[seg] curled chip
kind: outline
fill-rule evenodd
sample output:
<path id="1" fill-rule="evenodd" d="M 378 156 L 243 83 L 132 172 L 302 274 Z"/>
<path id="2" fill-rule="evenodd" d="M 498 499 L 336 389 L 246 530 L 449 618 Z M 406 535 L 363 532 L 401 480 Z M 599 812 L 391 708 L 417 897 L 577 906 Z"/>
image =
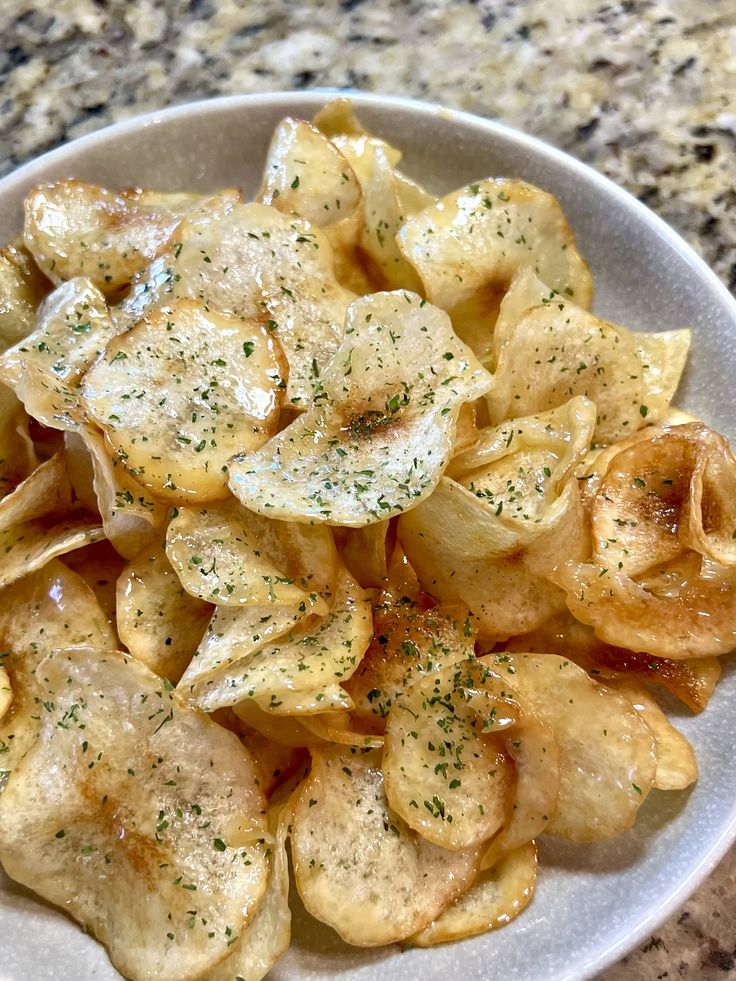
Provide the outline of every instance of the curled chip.
<path id="1" fill-rule="evenodd" d="M 361 200 L 360 185 L 349 163 L 335 145 L 310 123 L 287 116 L 279 125 L 274 134 L 264 169 L 264 178 L 259 197 L 264 204 L 271 205 L 280 211 L 306 220 L 320 227 L 330 227 L 347 218 L 356 210 Z"/>
<path id="2" fill-rule="evenodd" d="M 120 638 L 131 654 L 160 676 L 176 683 L 190 662 L 209 621 L 213 607 L 186 592 L 167 558 L 162 545 L 158 543 L 148 547 L 126 566 L 117 581 L 117 624 Z"/>
<path id="3" fill-rule="evenodd" d="M 87 276 L 103 291 L 110 293 L 129 283 L 133 275 L 165 249 L 184 217 L 201 213 L 219 213 L 228 211 L 239 198 L 239 191 L 230 191 L 208 198 L 190 194 L 170 194 L 137 190 L 119 192 L 73 179 L 35 187 L 25 200 L 24 241 L 39 266 L 55 283 L 80 275 Z"/>
<path id="4" fill-rule="evenodd" d="M 625 831 L 634 823 L 638 810 L 653 784 L 656 771 L 656 743 L 652 731 L 624 696 L 593 681 L 586 672 L 570 661 L 555 655 L 511 654 L 489 654 L 481 661 L 505 678 L 511 694 L 518 691 L 520 699 L 529 702 L 536 715 L 548 726 L 559 748 L 560 788 L 556 812 L 550 818 L 545 830 L 580 842 L 605 840 Z"/>
<path id="5" fill-rule="evenodd" d="M 373 946 L 400 941 L 428 925 L 473 881 L 479 866 L 481 849 L 450 851 L 437 846 L 416 835 L 390 807 L 384 793 L 379 751 L 328 747 L 313 752 L 312 768 L 295 802 L 291 847 L 296 884 L 305 907 L 313 916 L 333 927 L 346 942 L 360 946 Z"/>
<path id="6" fill-rule="evenodd" d="M 197 300 L 182 300 L 164 309 L 153 312 L 134 328 L 109 343 L 104 354 L 86 374 L 83 385 L 84 404 L 104 432 L 111 451 L 136 480 L 170 500 L 180 502 L 219 499 L 227 496 L 227 460 L 236 452 L 257 449 L 276 429 L 282 395 L 280 354 L 272 336 L 261 324 L 216 314 Z"/>
<path id="7" fill-rule="evenodd" d="M 114 632 L 92 591 L 82 578 L 59 561 L 52 559 L 40 570 L 24 577 L 4 590 L 0 614 L 0 646 L 3 652 L 1 664 L 8 676 L 12 690 L 12 704 L 0 722 L 0 776 L 15 769 L 36 740 L 42 721 L 38 707 L 43 700 L 41 688 L 36 681 L 35 669 L 48 652 L 55 649 L 83 645 L 106 650 L 115 642 Z"/>
<path id="8" fill-rule="evenodd" d="M 230 463 L 230 487 L 246 507 L 284 520 L 321 522 L 356 527 L 380 521 L 410 509 L 431 493 L 450 459 L 460 405 L 480 396 L 487 388 L 490 378 L 471 352 L 456 339 L 446 315 L 411 292 L 376 293 L 351 303 L 346 322 L 345 338 L 330 367 L 318 377 L 319 387 L 312 406 L 258 452 L 240 455 Z"/>
<path id="9" fill-rule="evenodd" d="M 187 690 L 188 697 L 207 712 L 252 698 L 265 710 L 286 714 L 318 713 L 350 705 L 350 700 L 339 688 L 356 670 L 370 641 L 373 627 L 369 602 L 364 592 L 347 573 L 343 572 L 338 578 L 332 609 L 322 617 L 312 615 L 298 623 L 288 634 L 264 639 L 254 648 L 247 649 L 242 657 L 194 680 Z"/>
<path id="10" fill-rule="evenodd" d="M 345 313 L 354 295 L 339 285 L 333 271 L 331 246 L 320 229 L 305 221 L 281 214 L 273 208 L 259 204 L 238 205 L 228 216 L 204 226 L 189 227 L 174 259 L 172 297 L 190 297 L 199 299 L 210 309 L 236 318 L 259 319 L 277 336 L 288 362 L 287 398 L 296 406 L 308 406 L 313 394 L 315 381 L 331 360 L 342 339 Z"/>
<path id="11" fill-rule="evenodd" d="M 473 658 L 417 679 L 390 712 L 385 731 L 385 745 L 382 763 L 386 796 L 391 806 L 406 823 L 430 842 L 445 848 L 461 850 L 486 842 L 503 827 L 511 805 L 514 782 L 514 770 L 498 735 L 518 720 L 518 706 L 504 691 L 503 681 Z"/>
<path id="12" fill-rule="evenodd" d="M 529 904 L 534 894 L 537 872 L 537 849 L 532 841 L 506 854 L 491 867 L 481 871 L 469 888 L 441 913 L 437 919 L 422 931 L 410 938 L 412 944 L 421 947 L 427 947 L 476 935 L 505 925 L 517 917 Z"/>
<path id="13" fill-rule="evenodd" d="M 497 178 L 482 181 L 445 196 L 434 205 L 407 220 L 397 236 L 401 250 L 419 273 L 431 302 L 449 311 L 487 287 L 506 288 L 519 266 L 533 266 L 545 283 L 587 307 L 592 300 L 592 282 L 589 269 L 576 249 L 573 235 L 556 198 L 522 181 Z"/>
<path id="14" fill-rule="evenodd" d="M 528 309 L 517 319 L 510 316 L 497 325 L 493 340 L 494 384 L 487 397 L 490 419 L 495 422 L 546 410 L 562 404 L 574 395 L 585 395 L 595 403 L 597 410 L 596 441 L 607 442 L 622 438 L 648 423 L 658 421 L 668 408 L 684 369 L 690 342 L 690 330 L 680 330 L 658 333 L 637 333 L 601 320 L 563 296 L 546 296 L 541 303 Z M 527 289 L 522 282 L 518 289 Z"/>
<path id="15" fill-rule="evenodd" d="M 315 613 L 327 612 L 327 604 L 320 594 L 330 595 L 336 574 L 335 546 L 327 529 L 309 526 L 295 527 L 260 516 L 241 507 L 237 502 L 231 500 L 202 508 L 182 507 L 172 519 L 167 530 L 166 552 L 184 587 L 190 594 L 211 603 L 226 605 L 303 604 L 306 610 L 311 602 Z"/>
<path id="16" fill-rule="evenodd" d="M 252 760 L 237 738 L 190 709 L 141 663 L 119 653 L 79 648 L 52 654 L 38 666 L 37 675 L 48 709 L 42 713 L 42 729 L 34 748 L 13 774 L 0 800 L 0 857 L 10 876 L 70 913 L 107 946 L 114 965 L 129 978 L 157 977 L 164 981 L 197 976 L 218 964 L 252 918 L 267 885 L 268 865 L 264 803 Z"/>
<path id="17" fill-rule="evenodd" d="M 673 660 L 709 657 L 730 652 L 736 644 L 736 568 L 722 566 L 692 551 L 654 567 L 635 580 L 618 568 L 570 560 L 555 570 L 555 579 L 565 591 L 567 604 L 576 619 L 593 627 L 597 636 L 608 644 Z"/>

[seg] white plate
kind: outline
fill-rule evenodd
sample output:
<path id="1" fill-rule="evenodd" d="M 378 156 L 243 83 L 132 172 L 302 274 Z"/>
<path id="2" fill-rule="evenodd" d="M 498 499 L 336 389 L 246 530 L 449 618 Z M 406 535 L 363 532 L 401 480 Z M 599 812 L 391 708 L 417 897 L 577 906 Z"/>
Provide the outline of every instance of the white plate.
<path id="1" fill-rule="evenodd" d="M 705 714 L 695 719 L 675 706 L 676 723 L 694 744 L 700 765 L 700 779 L 691 793 L 651 793 L 632 832 L 608 844 L 581 846 L 555 839 L 542 840 L 538 891 L 530 908 L 514 923 L 499 932 L 432 950 L 399 951 L 397 947 L 367 951 L 346 947 L 333 933 L 296 910 L 293 946 L 272 974 L 279 981 L 306 978 L 412 981 L 463 977 L 464 981 L 533 981 L 590 977 L 624 955 L 676 910 L 713 868 L 736 836 L 736 771 L 731 764 L 736 728 L 736 676 L 726 665 L 725 676 Z M 678 236 L 639 202 L 587 167 L 536 140 L 493 122 L 405 100 L 354 94 L 355 105 L 366 125 L 405 150 L 404 169 L 438 192 L 493 174 L 521 177 L 558 195 L 593 271 L 597 291 L 596 312 L 634 328 L 655 330 L 687 325 L 694 327 L 694 342 L 688 374 L 677 402 L 733 438 L 736 434 L 736 303 L 717 278 Z M 311 92 L 234 97 L 187 105 L 129 121 L 71 143 L 27 165 L 0 182 L 0 241 L 6 241 L 21 229 L 21 198 L 34 182 L 69 176 L 119 186 L 139 184 L 170 190 L 210 190 L 234 184 L 253 194 L 273 127 L 286 113 L 310 117 L 329 95 Z M 62 915 L 4 880 L 0 882 L 1 981 L 117 978 L 102 949 Z"/>

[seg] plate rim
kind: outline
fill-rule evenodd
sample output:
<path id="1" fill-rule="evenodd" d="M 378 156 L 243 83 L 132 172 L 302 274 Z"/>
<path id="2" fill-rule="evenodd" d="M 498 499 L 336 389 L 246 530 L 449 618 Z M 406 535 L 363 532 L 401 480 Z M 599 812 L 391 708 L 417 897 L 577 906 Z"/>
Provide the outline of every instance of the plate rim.
<path id="1" fill-rule="evenodd" d="M 221 110 L 227 111 L 287 103 L 311 110 L 333 98 L 348 98 L 357 105 L 387 109 L 396 106 L 428 118 L 439 118 L 449 123 L 457 122 L 487 133 L 497 134 L 593 184 L 608 196 L 612 196 L 637 220 L 645 223 L 686 261 L 700 281 L 709 287 L 713 298 L 736 329 L 736 299 L 721 279 L 680 233 L 631 193 L 590 165 L 545 141 L 499 120 L 409 97 L 371 93 L 362 90 L 320 87 L 306 90 L 278 90 L 198 99 L 134 115 L 63 143 L 34 157 L 0 178 L 0 198 L 15 193 L 39 171 L 56 162 L 134 131 L 156 127 L 166 122 Z M 736 799 L 728 821 L 703 857 L 662 905 L 656 905 L 635 930 L 606 947 L 574 969 L 559 976 L 559 981 L 583 981 L 594 977 L 632 951 L 677 911 L 720 863 L 736 839 Z"/>

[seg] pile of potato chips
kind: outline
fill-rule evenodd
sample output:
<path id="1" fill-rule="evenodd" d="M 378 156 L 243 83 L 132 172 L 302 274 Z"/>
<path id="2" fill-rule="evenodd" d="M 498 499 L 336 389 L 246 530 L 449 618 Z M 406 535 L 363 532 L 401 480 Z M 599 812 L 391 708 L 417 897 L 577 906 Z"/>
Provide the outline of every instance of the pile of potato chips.
<path id="1" fill-rule="evenodd" d="M 667 689 L 697 713 L 705 707 L 720 677 L 718 657 L 736 647 L 736 463 L 722 435 L 670 406 L 687 356 L 690 332 L 636 333 L 591 314 L 592 280 L 556 199 L 520 181 L 490 178 L 437 199 L 399 172 L 399 151 L 363 130 L 346 102 L 338 100 L 309 122 L 285 118 L 275 132 L 256 203 L 229 188 L 211 196 L 102 188 L 67 179 L 29 193 L 23 238 L 0 252 L 0 769 L 0 861 L 9 875 L 67 911 L 106 946 L 116 967 L 130 979 L 261 979 L 289 944 L 289 860 L 303 905 L 350 943 L 432 945 L 502 926 L 532 899 L 537 869 L 536 839 L 544 832 L 588 843 L 626 832 L 651 789 L 683 790 L 698 777 L 693 750 L 661 710 L 649 685 Z"/>

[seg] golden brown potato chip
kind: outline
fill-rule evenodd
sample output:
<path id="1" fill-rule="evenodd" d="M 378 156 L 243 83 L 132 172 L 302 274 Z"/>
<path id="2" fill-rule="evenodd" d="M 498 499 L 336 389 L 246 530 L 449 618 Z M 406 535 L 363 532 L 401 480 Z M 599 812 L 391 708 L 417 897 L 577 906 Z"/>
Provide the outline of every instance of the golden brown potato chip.
<path id="1" fill-rule="evenodd" d="M 339 686 L 354 673 L 370 641 L 373 627 L 370 604 L 365 593 L 347 573 L 343 572 L 337 582 L 333 606 L 325 616 L 312 615 L 301 621 L 287 634 L 262 642 L 234 663 L 225 665 L 188 685 L 185 694 L 207 712 L 232 705 L 253 697 L 264 710 L 293 714 L 322 712 L 334 707 L 332 696 L 339 693 Z"/>
<path id="2" fill-rule="evenodd" d="M 41 570 L 26 576 L 4 590 L 0 607 L 0 664 L 8 674 L 13 693 L 12 704 L 0 724 L 0 775 L 14 770 L 36 739 L 41 723 L 38 707 L 41 702 L 41 691 L 36 681 L 35 670 L 40 661 L 53 649 L 84 645 L 108 650 L 115 641 L 115 633 L 92 591 L 82 578 L 59 561 L 51 559 Z"/>
<path id="3" fill-rule="evenodd" d="M 296 884 L 305 907 L 316 918 L 331 925 L 348 943 L 360 946 L 374 946 L 402 940 L 426 926 L 472 882 L 479 865 L 481 850 L 450 851 L 433 845 L 411 830 L 390 808 L 384 794 L 379 749 L 370 751 L 332 747 L 313 752 L 312 769 L 296 800 L 291 844 Z"/>
<path id="4" fill-rule="evenodd" d="M 187 194 L 170 194 L 140 190 L 118 191 L 70 179 L 35 187 L 25 199 L 24 242 L 42 270 L 56 283 L 82 275 L 87 276 L 103 291 L 110 293 L 129 283 L 132 276 L 166 248 L 183 219 L 191 214 L 227 213 L 240 197 L 238 191 L 225 191 L 210 198 Z"/>
<path id="5" fill-rule="evenodd" d="M 21 243 L 13 243 L 0 250 L 0 352 L 17 343 L 32 331 L 37 307 L 51 287 L 50 283 L 37 267 L 32 257 Z"/>
<path id="6" fill-rule="evenodd" d="M 560 752 L 560 789 L 557 808 L 547 824 L 547 831 L 579 842 L 605 840 L 623 832 L 633 825 L 639 808 L 648 794 L 656 774 L 656 742 L 651 730 L 624 696 L 593 681 L 585 671 L 567 659 L 553 655 L 516 654 L 500 653 L 483 657 L 482 662 L 505 677 L 512 695 L 517 690 L 522 701 L 528 701 L 535 713 L 551 730 Z"/>
<path id="7" fill-rule="evenodd" d="M 84 403 L 103 431 L 114 455 L 138 481 L 168 499 L 178 501 L 219 499 L 227 496 L 227 460 L 234 452 L 255 450 L 275 432 L 282 395 L 280 355 L 272 337 L 263 325 L 218 315 L 196 300 L 181 300 L 170 307 L 156 311 L 108 344 L 103 357 L 87 372 L 83 384 Z"/>
<path id="8" fill-rule="evenodd" d="M 502 694 L 503 682 L 473 658 L 418 678 L 391 710 L 387 721 L 382 765 L 386 795 L 391 807 L 412 828 L 429 841 L 441 847 L 459 850 L 483 844 L 501 829 L 511 808 L 514 784 L 514 768 L 504 751 L 499 734 L 518 720 L 518 704 Z"/>
<path id="9" fill-rule="evenodd" d="M 656 701 L 644 686 L 630 679 L 605 677 L 604 683 L 625 695 L 649 726 L 654 734 L 656 741 L 657 767 L 653 787 L 662 790 L 683 790 L 698 779 L 698 769 L 694 750 L 688 741 L 670 722 Z"/>
<path id="10" fill-rule="evenodd" d="M 572 232 L 557 201 L 552 195 L 521 181 L 490 178 L 449 194 L 430 207 L 407 220 L 397 236 L 401 251 L 418 271 L 431 302 L 449 311 L 490 285 L 506 289 L 515 273 L 521 266 L 533 266 L 545 283 L 587 307 L 592 299 L 592 281 L 589 269 L 577 250 Z"/>
<path id="11" fill-rule="evenodd" d="M 166 552 L 184 587 L 191 595 L 218 605 L 304 605 L 305 610 L 311 605 L 313 612 L 323 614 L 328 607 L 321 594 L 329 596 L 336 576 L 336 552 L 329 531 L 321 527 L 288 525 L 250 512 L 232 500 L 203 507 L 181 507 L 168 526 Z"/>
<path id="12" fill-rule="evenodd" d="M 517 917 L 529 904 L 534 894 L 537 871 L 537 851 L 534 842 L 529 842 L 504 856 L 490 868 L 482 870 L 468 889 L 443 911 L 435 921 L 419 933 L 410 938 L 410 943 L 420 947 L 427 947 L 476 935 L 505 925 Z"/>
<path id="13" fill-rule="evenodd" d="M 356 300 L 348 309 L 345 338 L 330 367 L 319 376 L 319 391 L 311 407 L 259 451 L 239 456 L 230 463 L 230 487 L 245 506 L 264 514 L 301 522 L 319 522 L 356 527 L 381 521 L 415 506 L 432 491 L 449 460 L 460 406 L 484 393 L 490 378 L 471 352 L 456 339 L 446 315 L 411 292 L 378 293 Z M 376 380 L 376 365 L 383 370 Z"/>
<path id="14" fill-rule="evenodd" d="M 264 176 L 259 198 L 265 205 L 271 205 L 280 211 L 306 220 L 320 227 L 332 226 L 350 216 L 361 203 L 360 185 L 348 162 L 333 143 L 311 124 L 302 120 L 286 117 L 275 130 L 264 169 Z"/>
<path id="15" fill-rule="evenodd" d="M 201 301 L 211 310 L 237 319 L 258 320 L 276 334 L 288 362 L 287 399 L 296 406 L 308 406 L 314 392 L 314 385 L 333 357 L 342 339 L 345 313 L 354 295 L 339 285 L 335 278 L 330 244 L 320 229 L 307 222 L 280 213 L 274 208 L 255 203 L 237 206 L 228 216 L 204 226 L 186 228 L 181 248 L 176 250 L 173 266 L 174 285 L 171 298 L 190 297 Z"/>
<path id="16" fill-rule="evenodd" d="M 0 800 L 0 857 L 8 875 L 65 909 L 106 945 L 115 966 L 128 977 L 155 977 L 171 981 L 200 976 L 222 959 L 253 915 L 267 884 L 268 864 L 263 796 L 256 783 L 257 770 L 237 738 L 190 709 L 141 663 L 120 653 L 81 648 L 55 652 L 39 665 L 36 674 L 43 691 L 42 729 L 35 747 L 13 773 Z"/>
<path id="17" fill-rule="evenodd" d="M 130 653 L 158 675 L 176 684 L 191 660 L 212 614 L 213 606 L 187 593 L 167 558 L 163 546 L 158 543 L 148 547 L 127 565 L 117 580 L 117 621 L 120 638 Z"/>
<path id="18" fill-rule="evenodd" d="M 731 652 L 736 645 L 736 569 L 719 565 L 691 551 L 671 561 L 652 568 L 635 580 L 618 568 L 568 561 L 556 568 L 553 578 L 566 591 L 566 603 L 576 619 L 593 627 L 597 636 L 608 644 L 675 660 L 717 656 Z"/>

